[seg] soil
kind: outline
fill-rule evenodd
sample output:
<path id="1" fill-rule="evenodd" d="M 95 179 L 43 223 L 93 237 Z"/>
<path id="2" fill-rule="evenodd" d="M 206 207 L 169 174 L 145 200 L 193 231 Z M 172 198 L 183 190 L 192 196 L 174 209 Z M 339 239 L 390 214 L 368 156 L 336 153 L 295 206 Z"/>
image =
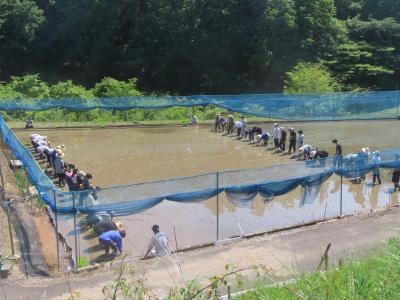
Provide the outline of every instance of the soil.
<path id="1" fill-rule="evenodd" d="M 57 254 L 55 244 L 56 244 L 55 239 L 54 228 L 48 220 L 48 217 L 45 212 L 41 212 L 32 217 L 28 227 L 35 226 L 35 228 L 26 228 L 25 232 L 31 232 L 39 237 L 34 242 L 39 244 L 41 249 L 38 253 L 43 256 L 47 265 L 50 270 L 54 270 L 57 266 Z M 17 185 L 13 171 L 8 166 L 9 161 L 12 157 L 11 153 L 7 146 L 2 145 L 4 151 L 0 151 L 0 163 L 4 181 L 4 186 L 7 198 L 16 201 L 20 204 L 21 210 L 31 216 L 32 207 L 27 203 L 23 203 L 23 199 Z M 2 225 L 3 243 L 1 249 L 4 253 L 4 254 L 11 253 L 8 222 L 5 215 L 3 216 L 4 211 L 0 211 L 0 216 L 2 220 Z M 13 225 L 13 234 L 16 253 L 24 260 L 24 255 L 20 251 L 17 243 L 23 243 L 28 241 L 19 240 L 18 238 L 21 228 L 16 227 L 19 222 L 11 216 L 11 221 Z M 34 245 L 25 245 L 22 249 L 31 249 Z M 24 217 L 25 221 L 28 223 L 27 217 Z M 20 214 L 17 218 L 21 218 Z M 28 242 L 32 242 L 31 238 Z"/>
<path id="2" fill-rule="evenodd" d="M 57 262 L 57 254 L 55 250 L 56 246 L 56 242 L 55 233 L 53 225 L 49 221 L 49 216 L 41 214 L 43 215 L 36 216 L 34 220 L 38 233 L 41 245 L 43 256 L 49 268 L 50 272 L 55 273 L 57 270 L 58 263 Z"/>

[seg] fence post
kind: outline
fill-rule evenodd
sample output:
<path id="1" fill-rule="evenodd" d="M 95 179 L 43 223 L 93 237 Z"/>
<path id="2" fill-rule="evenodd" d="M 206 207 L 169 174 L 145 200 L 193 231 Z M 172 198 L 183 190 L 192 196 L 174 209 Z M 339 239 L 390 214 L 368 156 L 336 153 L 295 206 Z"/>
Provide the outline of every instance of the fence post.
<path id="1" fill-rule="evenodd" d="M 342 161 L 343 157 L 341 154 L 340 161 L 340 217 L 342 217 L 343 209 L 343 166 L 343 162 Z"/>
<path id="2" fill-rule="evenodd" d="M 60 254 L 59 253 L 59 246 L 58 221 L 58 211 L 57 207 L 56 194 L 55 189 L 53 189 L 53 196 L 55 211 L 54 210 L 55 220 L 55 228 L 56 238 L 57 256 L 57 264 L 58 272 L 60 268 L 59 261 Z"/>
<path id="3" fill-rule="evenodd" d="M 335 101 L 334 96 L 336 94 L 332 93 L 332 120 L 336 119 L 335 118 L 335 106 L 334 99 Z"/>
<path id="4" fill-rule="evenodd" d="M 216 206 L 217 222 L 217 228 L 216 232 L 217 242 L 219 241 L 219 191 L 218 193 L 219 187 L 219 172 L 217 172 L 216 175 L 216 185 L 217 189 L 216 202 L 217 208 Z"/>
<path id="5" fill-rule="evenodd" d="M 77 237 L 76 217 L 75 199 L 75 192 L 73 192 L 73 211 L 74 229 L 74 233 L 75 251 L 75 269 L 77 269 L 78 260 L 78 256 Z"/>

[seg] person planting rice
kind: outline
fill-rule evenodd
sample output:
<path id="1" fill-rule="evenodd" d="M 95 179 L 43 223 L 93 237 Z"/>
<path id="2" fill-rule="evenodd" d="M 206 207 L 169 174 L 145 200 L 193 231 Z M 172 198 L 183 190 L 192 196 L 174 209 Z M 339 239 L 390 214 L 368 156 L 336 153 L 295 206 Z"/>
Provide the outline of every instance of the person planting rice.
<path id="1" fill-rule="evenodd" d="M 380 168 L 379 166 L 382 161 L 380 152 L 381 151 L 377 150 L 373 152 L 373 156 L 371 160 L 371 164 L 372 162 L 375 166 L 373 170 L 373 183 L 374 185 L 377 179 L 379 185 L 380 184 L 381 184 L 380 172 Z"/>
<path id="2" fill-rule="evenodd" d="M 193 115 L 191 119 L 191 124 L 194 125 L 198 125 L 199 124 L 198 117 L 194 115 Z"/>
<path id="3" fill-rule="evenodd" d="M 25 128 L 28 129 L 30 129 L 34 127 L 33 125 L 33 121 L 32 118 L 29 118 L 26 122 Z"/>
<path id="4" fill-rule="evenodd" d="M 58 178 L 58 184 L 63 187 L 64 185 L 65 187 L 65 168 L 64 155 L 62 152 L 58 152 L 54 161 L 54 166 L 55 178 Z"/>
<path id="5" fill-rule="evenodd" d="M 81 191 L 79 194 L 80 199 L 79 200 L 79 205 L 92 206 L 98 204 L 96 191 L 94 187 L 91 182 L 92 178 L 93 178 L 91 174 L 90 173 L 86 173 L 79 187 Z M 78 180 L 79 182 L 79 178 L 78 176 Z"/>
<path id="6" fill-rule="evenodd" d="M 234 126 L 237 130 L 237 136 L 240 136 L 241 135 L 242 127 L 242 122 L 238 121 L 236 121 Z"/>
<path id="7" fill-rule="evenodd" d="M 122 223 L 120 222 L 113 222 L 115 221 L 108 219 L 104 219 L 106 220 L 101 220 L 101 221 L 94 225 L 93 230 L 95 234 L 99 236 L 104 233 L 109 231 L 116 230 L 122 231 Z"/>
<path id="8" fill-rule="evenodd" d="M 126 237 L 126 232 L 123 230 L 111 230 L 101 234 L 99 237 L 99 242 L 104 248 L 105 252 L 108 256 L 110 248 L 113 250 L 113 254 L 122 254 L 122 238 Z"/>
<path id="9" fill-rule="evenodd" d="M 73 167 L 72 169 L 73 170 L 66 173 L 66 182 L 70 191 L 75 191 L 79 190 L 78 177 L 78 168 Z"/>
<path id="10" fill-rule="evenodd" d="M 299 152 L 300 152 L 299 156 L 299 160 L 306 160 L 310 159 L 311 155 L 311 150 L 312 152 L 313 148 L 311 145 L 307 144 L 299 148 Z"/>
<path id="11" fill-rule="evenodd" d="M 249 131 L 248 133 L 250 142 L 255 140 L 255 136 L 257 135 L 261 135 L 262 133 L 262 129 L 258 127 L 252 127 Z"/>
<path id="12" fill-rule="evenodd" d="M 221 116 L 220 113 L 216 113 L 215 122 L 215 126 L 214 131 L 216 132 L 220 125 L 220 120 Z"/>
<path id="13" fill-rule="evenodd" d="M 300 130 L 298 132 L 296 143 L 296 145 L 298 149 L 304 146 L 304 141 L 305 137 L 303 132 L 304 131 Z"/>
<path id="14" fill-rule="evenodd" d="M 395 169 L 392 173 L 392 182 L 394 185 L 394 192 L 395 192 L 399 190 L 400 190 L 400 183 L 399 185 L 400 177 L 400 169 Z"/>
<path id="15" fill-rule="evenodd" d="M 280 127 L 280 135 L 279 146 L 280 150 L 285 151 L 286 147 L 286 143 L 287 133 L 284 127 Z"/>
<path id="16" fill-rule="evenodd" d="M 219 121 L 218 129 L 221 131 L 225 130 L 226 123 L 226 119 L 222 116 L 220 116 Z"/>
<path id="17" fill-rule="evenodd" d="M 149 244 L 148 249 L 144 257 L 144 259 L 152 258 L 157 257 L 161 257 L 170 254 L 167 235 L 163 232 L 161 232 L 158 225 L 153 225 L 152 228 L 154 235 L 151 240 Z"/>
<path id="18" fill-rule="evenodd" d="M 336 145 L 335 150 L 335 158 L 333 160 L 333 164 L 335 168 L 336 166 L 336 164 L 339 168 L 341 167 L 341 163 L 343 151 L 342 150 L 342 146 L 339 144 L 337 139 L 335 139 L 331 142 L 334 143 Z"/>
<path id="19" fill-rule="evenodd" d="M 324 150 L 319 150 L 318 148 L 315 150 L 310 152 L 310 159 L 317 160 L 319 160 L 319 166 L 321 167 L 325 167 L 326 159 L 328 158 L 329 154 L 328 152 Z"/>
<path id="20" fill-rule="evenodd" d="M 242 124 L 240 136 L 242 139 L 245 138 L 245 133 L 247 125 L 247 120 L 243 115 L 241 118 L 241 122 Z"/>
<path id="21" fill-rule="evenodd" d="M 227 129 L 227 134 L 232 134 L 234 130 L 234 126 L 235 124 L 234 119 L 232 114 L 231 113 L 228 117 L 226 129 Z"/>
<path id="22" fill-rule="evenodd" d="M 263 146 L 268 146 L 268 142 L 270 138 L 270 134 L 267 132 L 263 133 L 265 134 L 260 134 L 256 136 L 256 140 L 258 144 L 259 143 L 262 141 L 263 141 Z"/>
<path id="23" fill-rule="evenodd" d="M 296 152 L 296 141 L 297 137 L 296 133 L 293 128 L 290 127 L 288 130 L 289 130 L 289 148 L 288 153 L 291 154 L 293 149 L 293 153 Z"/>
<path id="24" fill-rule="evenodd" d="M 281 130 L 278 124 L 279 123 L 275 123 L 273 127 L 273 133 L 274 145 L 275 149 L 276 149 L 280 148 L 279 144 L 280 142 L 281 134 Z"/>

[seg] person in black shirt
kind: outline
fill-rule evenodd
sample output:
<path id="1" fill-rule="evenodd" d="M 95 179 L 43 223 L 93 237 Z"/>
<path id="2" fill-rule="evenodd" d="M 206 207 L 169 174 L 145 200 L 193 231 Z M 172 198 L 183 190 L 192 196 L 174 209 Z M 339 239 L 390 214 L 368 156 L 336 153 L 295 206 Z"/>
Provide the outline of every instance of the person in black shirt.
<path id="1" fill-rule="evenodd" d="M 284 127 L 279 128 L 281 129 L 281 137 L 279 142 L 279 146 L 282 151 L 286 151 L 285 150 L 286 143 L 287 133 Z"/>
<path id="2" fill-rule="evenodd" d="M 289 128 L 289 148 L 288 153 L 290 154 L 292 152 L 291 150 L 293 149 L 293 153 L 297 152 L 296 151 L 296 141 L 297 137 L 296 133 L 293 128 Z"/>
<path id="3" fill-rule="evenodd" d="M 105 232 L 107 232 L 113 230 L 120 230 L 121 228 L 119 221 L 118 224 L 111 220 L 103 220 L 99 222 L 93 227 L 93 231 L 99 236 Z"/>
<path id="4" fill-rule="evenodd" d="M 341 166 L 342 154 L 343 153 L 342 148 L 343 147 L 339 144 L 337 139 L 335 139 L 331 142 L 334 143 L 336 145 L 335 152 L 335 157 L 333 161 L 334 168 L 335 166 L 336 168 L 336 163 L 340 169 Z"/>

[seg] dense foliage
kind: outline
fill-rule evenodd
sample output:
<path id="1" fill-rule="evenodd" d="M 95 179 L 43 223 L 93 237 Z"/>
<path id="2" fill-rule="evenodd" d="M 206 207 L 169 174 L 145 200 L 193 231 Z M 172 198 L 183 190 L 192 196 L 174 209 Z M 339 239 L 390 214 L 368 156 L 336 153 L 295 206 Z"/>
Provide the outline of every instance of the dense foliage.
<path id="1" fill-rule="evenodd" d="M 322 63 L 344 90 L 362 89 L 395 89 L 400 70 L 400 5 L 398 0 L 173 0 L 86 0 L 78 1 L 56 0 L 0 0 L 0 80 L 9 81 L 11 77 L 39 73 L 43 79 L 51 84 L 61 81 L 71 80 L 89 88 L 106 76 L 126 81 L 130 78 L 138 78 L 138 89 L 147 92 L 164 92 L 184 94 L 207 93 L 232 93 L 281 91 L 288 73 L 298 62 Z"/>

